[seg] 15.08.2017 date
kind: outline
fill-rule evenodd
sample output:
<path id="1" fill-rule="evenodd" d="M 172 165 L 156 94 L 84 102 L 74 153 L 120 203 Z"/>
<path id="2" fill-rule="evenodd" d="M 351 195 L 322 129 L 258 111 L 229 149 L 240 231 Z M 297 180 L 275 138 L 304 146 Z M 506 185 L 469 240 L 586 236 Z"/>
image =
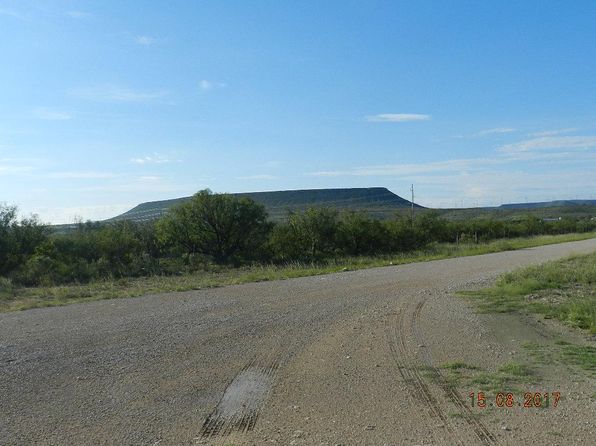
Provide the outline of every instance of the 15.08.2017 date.
<path id="1" fill-rule="evenodd" d="M 469 397 L 472 407 L 477 407 L 482 409 L 491 406 L 501 408 L 523 407 L 526 408 L 546 408 L 551 407 L 556 408 L 561 397 L 560 392 L 523 392 L 523 398 L 516 397 L 512 392 L 498 392 L 494 397 L 488 396 L 483 392 L 470 392 Z"/>

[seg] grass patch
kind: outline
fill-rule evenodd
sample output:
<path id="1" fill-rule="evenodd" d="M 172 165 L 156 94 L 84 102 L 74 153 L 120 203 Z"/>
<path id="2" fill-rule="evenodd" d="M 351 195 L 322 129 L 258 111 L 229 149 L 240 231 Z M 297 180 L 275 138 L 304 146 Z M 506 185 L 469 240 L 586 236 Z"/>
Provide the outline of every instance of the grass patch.
<path id="1" fill-rule="evenodd" d="M 476 366 L 467 364 L 463 362 L 459 361 L 456 361 L 452 362 L 448 362 L 441 365 L 441 368 L 445 369 L 454 370 L 468 369 L 469 370 L 476 370 L 479 368 Z"/>
<path id="2" fill-rule="evenodd" d="M 554 355 L 553 349 L 547 347 L 547 346 L 533 342 L 521 344 L 522 346 L 534 360 L 541 364 L 548 364 L 553 362 L 555 356 Z"/>
<path id="3" fill-rule="evenodd" d="M 484 371 L 477 374 L 472 378 L 470 383 L 479 386 L 481 390 L 493 392 L 495 393 L 505 391 L 515 391 L 520 384 L 533 382 L 536 378 L 534 372 L 527 365 L 515 362 L 510 362 L 502 365 L 496 372 L 488 372 Z"/>
<path id="4" fill-rule="evenodd" d="M 569 362 L 593 373 L 596 373 L 596 347 L 588 346 L 564 345 L 561 354 L 564 359 Z"/>
<path id="5" fill-rule="evenodd" d="M 503 365 L 499 368 L 499 372 L 503 374 L 518 377 L 528 377 L 532 375 L 531 369 L 527 365 L 515 362 L 510 362 Z"/>
<path id="6" fill-rule="evenodd" d="M 483 370 L 476 366 L 467 364 L 460 361 L 443 363 L 440 368 L 448 371 L 444 377 L 446 382 L 450 387 L 457 388 L 467 387 L 487 392 L 496 393 L 505 391 L 510 392 L 516 391 L 519 385 L 529 383 L 536 381 L 537 377 L 534 372 L 528 365 L 516 362 L 509 362 L 502 364 L 498 370 L 494 371 Z"/>
<path id="7" fill-rule="evenodd" d="M 447 373 L 443 375 L 445 382 L 449 387 L 453 388 L 457 388 L 461 386 L 462 382 L 470 378 L 469 372 L 471 371 L 480 370 L 477 366 L 468 364 L 461 361 L 455 361 L 451 362 L 446 362 L 439 367 L 447 371 Z"/>
<path id="8" fill-rule="evenodd" d="M 532 343 L 527 343 L 522 346 L 533 359 L 542 364 L 551 364 L 555 362 L 560 362 L 568 365 L 577 366 L 596 375 L 596 347 L 590 346 L 575 345 L 563 340 L 555 340 L 551 345 Z"/>
<path id="9" fill-rule="evenodd" d="M 596 334 L 596 253 L 587 255 L 575 256 L 561 260 L 521 269 L 501 276 L 493 287 L 484 290 L 461 293 L 472 298 L 482 312 L 512 312 L 522 310 L 542 314 L 546 318 L 555 318 L 570 326 L 588 330 L 591 334 Z"/>
<path id="10" fill-rule="evenodd" d="M 334 259 L 318 265 L 298 263 L 283 265 L 258 265 L 239 268 L 218 268 L 212 271 L 200 271 L 195 273 L 173 276 L 157 276 L 93 282 L 88 284 L 81 284 L 28 288 L 16 288 L 8 280 L 0 278 L 0 312 L 13 311 L 44 307 L 57 306 L 97 300 L 139 296 L 166 292 L 194 290 L 253 282 L 287 279 L 368 268 L 436 260 L 457 257 L 483 254 L 588 239 L 596 237 L 596 232 L 591 233 L 542 236 L 502 240 L 478 244 L 434 244 L 423 250 L 393 255 L 370 257 L 355 257 Z M 580 324 L 586 324 L 577 316 L 584 313 L 584 309 L 578 307 L 569 313 L 569 318 L 577 318 Z"/>

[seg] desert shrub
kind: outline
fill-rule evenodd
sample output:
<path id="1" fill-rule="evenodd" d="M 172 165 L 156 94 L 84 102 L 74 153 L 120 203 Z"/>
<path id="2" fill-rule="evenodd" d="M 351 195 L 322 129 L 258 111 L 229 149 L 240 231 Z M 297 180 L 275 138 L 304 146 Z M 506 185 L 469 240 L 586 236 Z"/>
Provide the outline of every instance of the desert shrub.
<path id="1" fill-rule="evenodd" d="M 47 226 L 43 225 L 36 216 L 19 220 L 17 218 L 17 208 L 13 206 L 6 206 L 0 205 L 0 275 L 8 275 L 13 271 L 23 266 L 34 253 L 37 247 L 47 240 L 49 233 Z"/>
<path id="2" fill-rule="evenodd" d="M 241 198 L 226 194 L 213 194 L 207 189 L 194 195 L 191 200 L 175 207 L 162 219 L 158 223 L 157 232 L 162 245 L 172 247 L 188 255 L 202 254 L 210 257 L 217 263 L 239 262 L 253 258 L 265 242 L 271 226 L 267 221 L 267 215 L 263 206 L 248 198 Z"/>
<path id="3" fill-rule="evenodd" d="M 224 264 L 237 266 L 248 263 L 327 262 L 346 256 L 390 254 L 424 249 L 430 252 L 441 243 L 458 241 L 468 243 L 544 234 L 596 231 L 596 220 L 568 216 L 556 221 L 545 221 L 532 215 L 513 221 L 504 221 L 483 217 L 449 222 L 433 211 L 419 212 L 414 221 L 399 215 L 390 220 L 381 221 L 361 212 L 340 213 L 330 208 L 314 208 L 290 213 L 286 222 L 273 225 L 268 221 L 264 207 L 247 198 L 212 193 L 206 190 L 198 193 L 189 201 L 172 209 L 166 216 L 155 222 L 143 223 L 124 221 L 105 223 L 81 223 L 70 233 L 54 234 L 35 217 L 19 219 L 16 206 L 0 205 L 0 278 L 6 282 L 0 294 L 7 295 L 8 286 L 51 284 L 83 283 L 99 279 L 119 279 L 160 274 L 173 275 L 202 270 L 217 270 Z M 507 239 L 497 243 L 508 244 Z"/>
<path id="4" fill-rule="evenodd" d="M 339 219 L 338 212 L 332 209 L 322 208 L 310 208 L 302 212 L 291 212 L 288 216 L 287 223 L 277 225 L 272 232 L 270 243 L 272 251 L 276 259 L 281 261 L 300 260 L 313 262 L 333 255 L 337 252 L 336 241 L 339 225 Z"/>
<path id="5" fill-rule="evenodd" d="M 395 218 L 386 222 L 385 225 L 388 234 L 387 247 L 390 252 L 401 252 L 410 251 L 420 247 L 419 233 L 415 229 L 410 219 L 397 216 Z"/>
<path id="6" fill-rule="evenodd" d="M 379 220 L 370 218 L 366 213 L 351 212 L 343 215 L 338 227 L 336 239 L 338 248 L 343 253 L 349 255 L 369 255 L 382 253 L 387 251 L 388 247 L 387 242 L 389 238 L 389 232 L 386 226 L 382 224 Z"/>

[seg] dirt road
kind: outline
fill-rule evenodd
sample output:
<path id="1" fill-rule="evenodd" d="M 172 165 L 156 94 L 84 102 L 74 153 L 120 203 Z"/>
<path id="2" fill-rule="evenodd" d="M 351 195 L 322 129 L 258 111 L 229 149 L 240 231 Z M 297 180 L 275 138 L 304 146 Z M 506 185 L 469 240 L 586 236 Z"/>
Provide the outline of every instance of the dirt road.
<path id="1" fill-rule="evenodd" d="M 544 364 L 539 385 L 541 391 L 560 391 L 563 397 L 557 409 L 527 409 L 516 407 L 485 411 L 470 406 L 467 395 L 473 388 L 455 388 L 448 383 L 440 365 L 448 361 L 464 361 L 493 371 L 506 361 L 527 359 L 521 343 L 552 339 L 556 336 L 582 341 L 566 329 L 535 322 L 533 318 L 476 314 L 463 299 L 453 296 L 453 291 L 486 284 L 499 273 L 524 265 L 596 250 L 596 239 L 517 251 L 289 280 L 99 302 L 0 315 L 0 444 L 86 445 L 255 444 L 306 445 L 461 444 L 587 444 L 595 438 L 595 380 L 560 363 Z"/>

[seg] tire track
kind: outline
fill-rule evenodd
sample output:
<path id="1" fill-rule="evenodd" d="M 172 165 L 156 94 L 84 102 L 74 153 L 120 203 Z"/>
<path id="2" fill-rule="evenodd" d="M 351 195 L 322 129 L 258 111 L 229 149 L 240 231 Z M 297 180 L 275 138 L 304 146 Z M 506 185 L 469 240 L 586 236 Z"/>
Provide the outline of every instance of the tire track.
<path id="1" fill-rule="evenodd" d="M 412 390 L 413 396 L 430 411 L 430 418 L 434 417 L 440 419 L 447 430 L 452 441 L 449 444 L 465 445 L 459 433 L 452 425 L 425 381 L 418 370 L 414 360 L 410 354 L 403 335 L 404 321 L 404 311 L 399 310 L 397 316 L 396 324 L 392 324 L 388 332 L 388 338 L 391 354 L 404 381 Z M 444 438 L 435 438 L 441 442 Z"/>
<path id="2" fill-rule="evenodd" d="M 423 363 L 427 368 L 433 379 L 443 390 L 450 401 L 458 408 L 463 419 L 471 428 L 480 442 L 485 445 L 493 445 L 499 443 L 495 436 L 475 415 L 467 404 L 463 400 L 459 394 L 447 381 L 442 371 L 433 366 L 429 351 L 423 347 L 422 352 Z M 417 303 L 412 314 L 409 327 L 414 338 L 419 345 L 425 345 L 419 328 L 420 314 L 427 300 L 425 297 Z"/>
<path id="3" fill-rule="evenodd" d="M 271 390 L 279 364 L 279 355 L 272 355 L 269 359 L 260 359 L 256 357 L 247 363 L 228 385 L 214 410 L 205 418 L 199 434 L 202 438 L 225 437 L 235 432 L 244 433 L 253 430 L 262 408 Z"/>

